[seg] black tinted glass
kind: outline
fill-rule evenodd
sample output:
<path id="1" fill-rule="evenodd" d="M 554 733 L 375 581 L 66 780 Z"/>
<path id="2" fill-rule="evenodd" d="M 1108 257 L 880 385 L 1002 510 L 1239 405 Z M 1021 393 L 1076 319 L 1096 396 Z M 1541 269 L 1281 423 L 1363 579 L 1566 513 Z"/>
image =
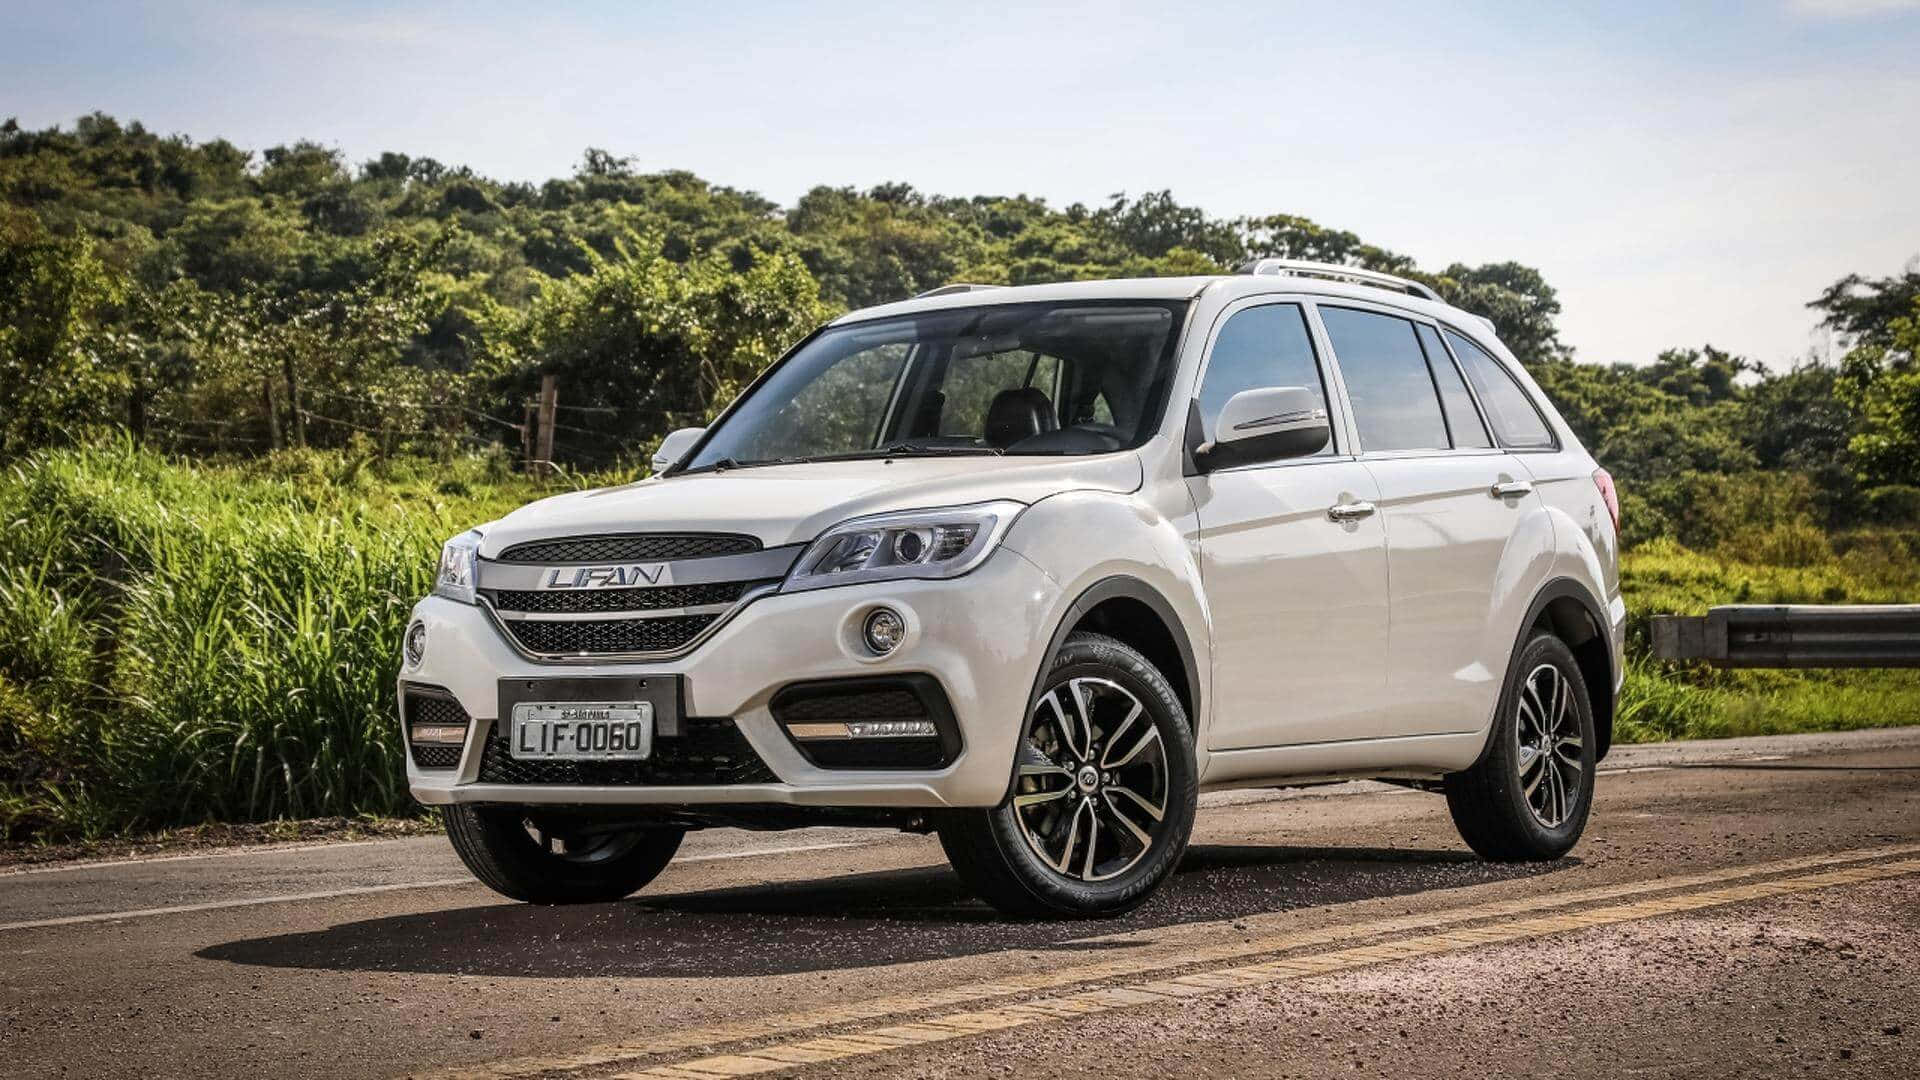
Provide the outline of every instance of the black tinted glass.
<path id="1" fill-rule="evenodd" d="M 1443 449 L 1449 446 L 1446 426 L 1433 380 L 1410 320 L 1355 309 L 1322 307 L 1321 313 L 1353 410 L 1363 451 Z"/>

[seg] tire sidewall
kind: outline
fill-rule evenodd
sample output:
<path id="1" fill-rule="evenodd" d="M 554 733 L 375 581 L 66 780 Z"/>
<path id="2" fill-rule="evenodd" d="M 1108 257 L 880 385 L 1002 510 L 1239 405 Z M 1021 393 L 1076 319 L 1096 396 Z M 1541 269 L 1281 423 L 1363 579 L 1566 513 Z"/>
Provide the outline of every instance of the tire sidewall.
<path id="1" fill-rule="evenodd" d="M 1169 793 L 1168 805 L 1154 851 L 1120 876 L 1104 881 L 1087 882 L 1064 876 L 1042 862 L 1028 844 L 1009 797 L 986 816 L 996 846 L 1036 903 L 1055 911 L 1078 914 L 1119 914 L 1140 904 L 1171 871 L 1185 849 L 1197 809 L 1197 778 L 1192 734 L 1182 706 L 1163 677 L 1140 654 L 1117 641 L 1089 635 L 1075 635 L 1062 646 L 1023 719 L 1016 755 L 1030 734 L 1038 701 L 1050 690 L 1073 678 L 1090 677 L 1113 680 L 1134 695 L 1146 708 L 1166 747 Z"/>

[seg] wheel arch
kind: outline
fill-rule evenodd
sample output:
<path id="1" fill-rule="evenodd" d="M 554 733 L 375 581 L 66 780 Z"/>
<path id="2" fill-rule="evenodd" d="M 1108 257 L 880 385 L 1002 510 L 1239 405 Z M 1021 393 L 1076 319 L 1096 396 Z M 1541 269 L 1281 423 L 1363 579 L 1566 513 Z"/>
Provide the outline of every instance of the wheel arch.
<path id="1" fill-rule="evenodd" d="M 1613 734 L 1615 707 L 1614 661 L 1603 606 L 1584 584 L 1566 576 L 1548 581 L 1534 596 L 1516 634 L 1509 656 L 1503 687 L 1510 686 L 1517 673 L 1520 652 L 1530 637 L 1542 630 L 1552 633 L 1572 650 L 1587 688 L 1594 717 L 1596 740 L 1596 760 L 1604 758 L 1610 749 Z M 1475 763 L 1485 757 L 1498 724 L 1490 723 L 1488 739 Z M 1504 689 L 1498 700 L 1505 701 Z"/>
<path id="2" fill-rule="evenodd" d="M 1041 670 L 1036 676 L 1028 707 L 1035 706 L 1051 660 L 1069 635 L 1081 629 L 1106 634 L 1138 650 L 1169 680 L 1186 713 L 1190 730 L 1198 724 L 1202 685 L 1196 656 L 1173 605 L 1148 583 L 1129 576 L 1115 574 L 1090 585 L 1069 607 L 1050 638 Z"/>
<path id="3" fill-rule="evenodd" d="M 1173 605 L 1148 583 L 1128 575 L 1112 575 L 1089 585 L 1067 608 L 1050 637 L 1029 693 L 1028 714 L 1037 706 L 1054 658 L 1071 633 L 1088 629 L 1114 638 L 1140 651 L 1167 678 L 1187 715 L 1187 723 L 1198 745 L 1201 736 L 1198 729 L 1203 687 L 1197 655 Z M 1010 768 L 1007 791 L 1010 796 L 1015 776 Z"/>

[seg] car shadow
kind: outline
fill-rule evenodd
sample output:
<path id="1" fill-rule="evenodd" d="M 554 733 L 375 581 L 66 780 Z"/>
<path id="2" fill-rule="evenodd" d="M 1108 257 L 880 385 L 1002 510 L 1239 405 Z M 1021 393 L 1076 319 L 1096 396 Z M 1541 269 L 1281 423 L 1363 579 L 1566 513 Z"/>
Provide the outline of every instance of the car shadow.
<path id="1" fill-rule="evenodd" d="M 947 867 L 871 872 L 826 879 L 638 897 L 623 902 L 565 907 L 505 904 L 363 920 L 309 932 L 283 934 L 218 944 L 195 954 L 204 959 L 278 968 L 529 977 L 742 977 L 853 969 L 1012 950 L 1125 949 L 1133 943 L 1076 941 L 1131 931 L 1458 887 L 1536 875 L 1578 863 L 1571 858 L 1548 864 L 1495 864 L 1455 851 L 1200 845 L 1190 849 L 1175 875 L 1147 904 L 1123 917 L 1105 920 L 1017 921 L 1007 919 L 973 898 Z"/>

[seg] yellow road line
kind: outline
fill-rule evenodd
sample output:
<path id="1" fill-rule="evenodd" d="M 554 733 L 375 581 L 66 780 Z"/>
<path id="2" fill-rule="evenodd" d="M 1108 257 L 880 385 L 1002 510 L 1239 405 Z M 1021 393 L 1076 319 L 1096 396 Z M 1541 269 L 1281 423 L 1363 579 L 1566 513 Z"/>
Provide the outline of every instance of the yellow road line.
<path id="1" fill-rule="evenodd" d="M 927 1012 L 958 1005 L 1115 979 L 1132 978 L 1204 965 L 1485 920 L 1500 919 L 1654 893 L 1694 888 L 1754 877 L 1785 874 L 1870 860 L 1920 854 L 1920 844 L 1905 844 L 1793 858 L 1703 872 L 1459 907 L 1439 911 L 1253 937 L 1201 948 L 1184 947 L 1156 953 L 1018 974 L 926 992 L 886 997 L 697 1028 L 675 1030 L 558 1055 L 520 1058 L 411 1075 L 424 1078 L 474 1077 L 507 1080 L 613 1065 L 621 1062 Z M 1503 940 L 1502 928 L 1454 931 L 1464 943 Z M 1169 928 L 1184 931 L 1226 930 L 1235 919 Z"/>
<path id="2" fill-rule="evenodd" d="M 1411 957 L 1461 951 L 1500 941 L 1515 941 L 1830 887 L 1920 873 L 1919 858 L 1683 894 L 1660 899 L 1588 909 L 1577 913 L 1526 919 L 1497 927 L 1497 933 L 1437 933 L 1382 945 L 1353 947 L 1298 960 L 1273 961 L 1184 976 L 1161 982 L 1106 989 L 989 1010 L 951 1014 L 915 1024 L 872 1029 L 693 1060 L 619 1074 L 614 1080 L 709 1080 L 781 1071 L 813 1063 L 870 1055 L 909 1046 L 957 1040 L 981 1033 L 1048 1022 L 1066 1012 L 1081 1015 L 1170 1002 L 1191 996 L 1185 988 L 1217 993 L 1362 968 Z"/>

